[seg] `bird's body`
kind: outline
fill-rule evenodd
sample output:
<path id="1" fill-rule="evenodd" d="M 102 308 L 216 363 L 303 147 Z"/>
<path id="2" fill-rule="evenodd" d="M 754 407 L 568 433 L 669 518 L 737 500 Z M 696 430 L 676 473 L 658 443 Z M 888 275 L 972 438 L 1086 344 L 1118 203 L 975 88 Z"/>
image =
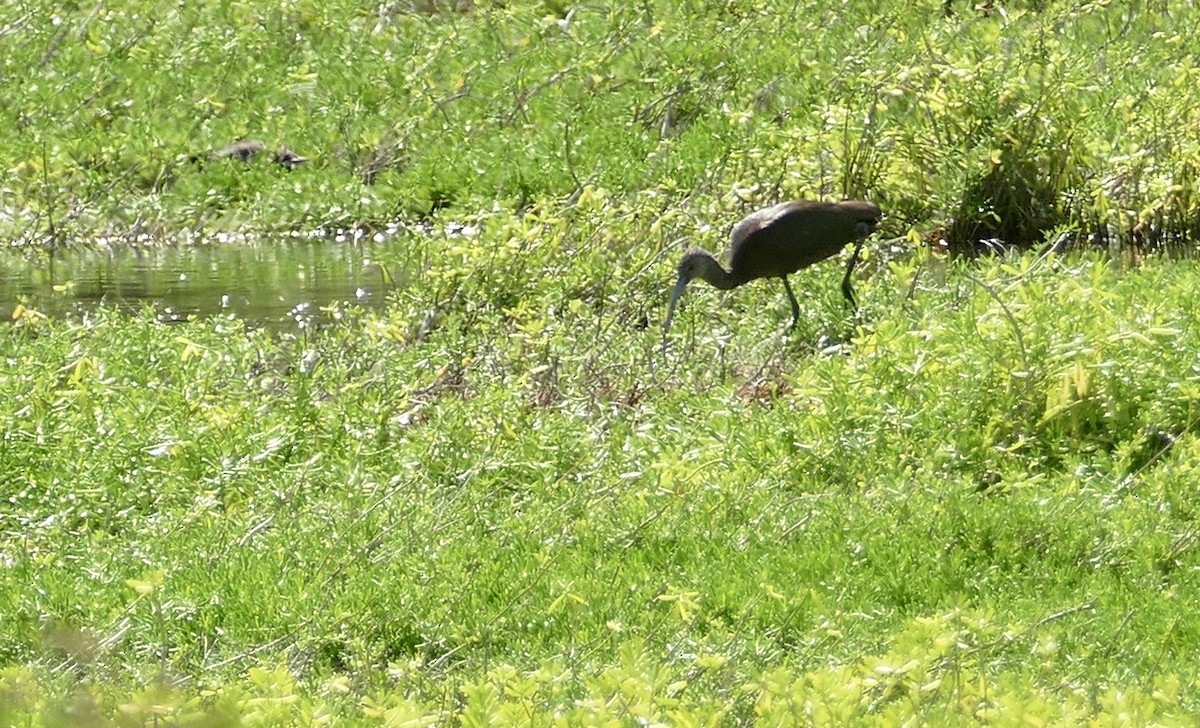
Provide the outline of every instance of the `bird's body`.
<path id="1" fill-rule="evenodd" d="M 252 158 L 266 149 L 266 144 L 258 140 L 240 140 L 227 145 L 216 151 L 213 155 L 216 158 L 230 158 L 245 162 L 249 162 Z"/>
<path id="2" fill-rule="evenodd" d="M 836 254 L 849 243 L 858 241 L 843 281 L 843 295 L 854 305 L 850 276 L 863 240 L 874 231 L 882 213 L 874 203 L 853 200 L 834 202 L 801 200 L 782 203 L 756 211 L 739 222 L 731 231 L 728 269 L 724 268 L 711 253 L 698 248 L 688 249 L 678 265 L 678 281 L 673 291 L 663 329 L 665 334 L 670 325 L 677 302 L 690 279 L 699 278 L 720 289 L 731 289 L 758 278 L 778 277 L 783 280 L 792 308 L 794 326 L 799 318 L 799 307 L 786 276 Z"/>

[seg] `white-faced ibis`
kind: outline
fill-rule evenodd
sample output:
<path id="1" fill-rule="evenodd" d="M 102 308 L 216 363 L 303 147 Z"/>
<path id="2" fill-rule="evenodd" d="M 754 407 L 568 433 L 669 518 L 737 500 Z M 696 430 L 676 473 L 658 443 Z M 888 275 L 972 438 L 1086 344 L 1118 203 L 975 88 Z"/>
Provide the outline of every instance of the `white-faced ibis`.
<path id="1" fill-rule="evenodd" d="M 799 305 L 787 280 L 787 275 L 839 253 L 848 243 L 857 241 L 842 283 L 843 294 L 852 306 L 856 306 L 850 278 L 864 239 L 874 231 L 882 215 L 880 208 L 871 202 L 851 200 L 835 202 L 801 200 L 781 203 L 752 213 L 737 224 L 731 232 L 728 269 L 724 268 L 710 252 L 696 248 L 686 250 L 678 266 L 678 280 L 672 292 L 663 331 L 665 337 L 671 323 L 677 302 L 691 279 L 699 278 L 720 289 L 732 289 L 756 278 L 781 277 L 792 308 L 792 328 L 799 319 Z"/>
<path id="2" fill-rule="evenodd" d="M 247 162 L 260 153 L 266 150 L 266 144 L 258 140 L 239 140 L 218 150 L 213 154 L 214 158 L 231 158 L 243 162 Z M 309 159 L 301 156 L 285 147 L 280 147 L 275 153 L 273 158 L 276 163 L 290 170 L 309 161 Z"/>

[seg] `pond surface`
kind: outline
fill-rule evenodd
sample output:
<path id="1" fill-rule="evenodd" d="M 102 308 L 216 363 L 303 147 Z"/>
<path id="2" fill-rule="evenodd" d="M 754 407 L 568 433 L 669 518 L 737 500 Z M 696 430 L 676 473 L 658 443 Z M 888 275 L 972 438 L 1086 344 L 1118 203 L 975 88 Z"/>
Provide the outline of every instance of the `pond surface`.
<path id="1" fill-rule="evenodd" d="M 391 243 L 368 240 L 309 239 L 277 236 L 228 242 L 192 243 L 175 246 L 86 246 L 0 251 L 0 321 L 11 321 L 14 308 L 20 303 L 49 316 L 78 316 L 100 305 L 133 312 L 149 309 L 163 322 L 185 321 L 192 316 L 233 313 L 251 325 L 276 329 L 293 327 L 319 315 L 321 307 L 347 301 L 366 307 L 383 306 L 387 293 L 398 285 L 391 271 L 376 260 L 376 253 Z"/>

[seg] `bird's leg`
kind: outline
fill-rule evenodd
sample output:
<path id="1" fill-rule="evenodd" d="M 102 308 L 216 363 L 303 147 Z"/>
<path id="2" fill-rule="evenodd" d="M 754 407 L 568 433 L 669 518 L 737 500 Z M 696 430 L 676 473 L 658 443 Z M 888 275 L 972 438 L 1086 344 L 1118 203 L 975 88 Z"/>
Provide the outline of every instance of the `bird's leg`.
<path id="1" fill-rule="evenodd" d="M 851 257 L 848 263 L 842 284 L 842 291 L 844 296 L 849 302 L 854 309 L 857 309 L 857 303 L 854 296 L 851 281 L 851 274 L 855 267 L 862 247 L 866 238 L 860 238 L 857 242 Z"/>
<path id="2" fill-rule="evenodd" d="M 786 276 L 781 276 L 791 304 L 792 312 L 792 321 L 789 328 L 794 329 L 798 322 L 800 312 L 798 303 Z"/>

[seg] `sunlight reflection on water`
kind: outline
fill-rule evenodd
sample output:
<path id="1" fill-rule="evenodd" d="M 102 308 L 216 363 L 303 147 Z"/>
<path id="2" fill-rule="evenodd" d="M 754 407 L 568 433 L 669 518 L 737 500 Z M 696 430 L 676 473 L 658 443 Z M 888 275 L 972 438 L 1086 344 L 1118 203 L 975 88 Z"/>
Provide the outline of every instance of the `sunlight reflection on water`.
<path id="1" fill-rule="evenodd" d="M 284 328 L 308 321 L 324 306 L 346 301 L 363 307 L 382 307 L 389 291 L 399 286 L 396 272 L 378 261 L 377 256 L 390 243 L 386 236 L 284 236 L 235 239 L 224 235 L 210 242 L 143 246 L 125 244 L 69 246 L 52 250 L 27 248 L 0 252 L 0 320 L 9 321 L 19 302 L 49 316 L 79 316 L 100 305 L 133 312 L 150 307 L 163 322 L 185 321 L 192 316 L 233 313 L 255 327 Z"/>

